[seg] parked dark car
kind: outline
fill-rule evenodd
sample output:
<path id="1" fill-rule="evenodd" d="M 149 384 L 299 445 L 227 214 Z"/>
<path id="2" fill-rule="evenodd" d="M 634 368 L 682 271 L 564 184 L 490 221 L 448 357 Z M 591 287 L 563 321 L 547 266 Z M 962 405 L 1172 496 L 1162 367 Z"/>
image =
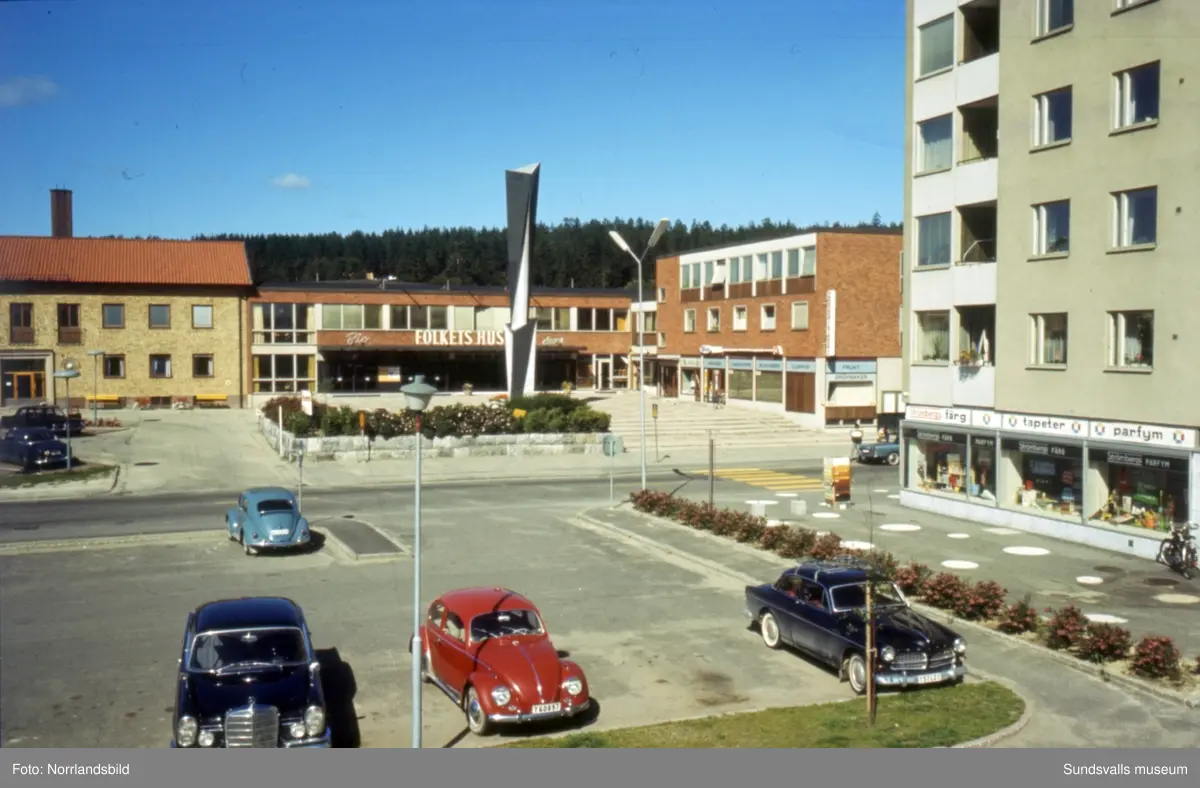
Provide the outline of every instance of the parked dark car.
<path id="1" fill-rule="evenodd" d="M 774 583 L 745 587 L 745 613 L 770 649 L 789 645 L 837 671 L 840 679 L 847 680 L 855 694 L 864 694 L 867 687 L 865 601 L 869 576 L 867 568 L 841 562 L 813 562 L 786 569 Z M 898 587 L 888 581 L 873 580 L 872 587 L 877 655 L 875 682 L 877 687 L 922 686 L 961 682 L 965 676 L 966 641 L 959 634 L 914 610 Z"/>
<path id="2" fill-rule="evenodd" d="M 319 664 L 304 613 L 293 600 L 277 597 L 251 597 L 207 602 L 188 615 L 180 656 L 171 748 L 330 748 L 331 734 Z"/>
<path id="3" fill-rule="evenodd" d="M 877 464 L 886 463 L 894 466 L 899 464 L 900 458 L 900 444 L 896 441 L 889 440 L 880 442 L 864 443 L 858 445 L 853 459 L 865 464 Z"/>
<path id="4" fill-rule="evenodd" d="M 65 465 L 67 461 L 67 445 L 57 439 L 51 431 L 43 428 L 14 428 L 0 435 L 0 462 L 16 465 L 26 472 L 30 472 Z"/>
<path id="5" fill-rule="evenodd" d="M 0 417 L 0 429 L 33 428 L 46 428 L 56 435 L 67 435 L 68 425 L 72 436 L 83 434 L 85 424 L 79 415 L 68 415 L 61 409 L 51 405 L 20 406 L 13 415 Z"/>

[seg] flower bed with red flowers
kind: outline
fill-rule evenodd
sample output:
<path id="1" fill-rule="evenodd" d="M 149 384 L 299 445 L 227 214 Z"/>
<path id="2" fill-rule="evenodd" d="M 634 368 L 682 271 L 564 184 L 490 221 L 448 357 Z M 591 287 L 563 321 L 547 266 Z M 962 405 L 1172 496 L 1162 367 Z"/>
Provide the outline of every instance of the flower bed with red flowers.
<path id="1" fill-rule="evenodd" d="M 908 597 L 962 619 L 977 622 L 1000 632 L 1029 639 L 1045 647 L 1094 663 L 1108 663 L 1136 677 L 1178 684 L 1200 680 L 1200 656 L 1196 657 L 1194 670 L 1189 676 L 1180 653 L 1170 637 L 1150 635 L 1135 643 L 1131 632 L 1113 624 L 1091 622 L 1074 603 L 1055 610 L 1047 608 L 1041 616 L 1028 595 L 1013 604 L 1007 601 L 1007 590 L 993 581 L 970 582 L 951 572 L 933 572 L 927 565 L 915 562 L 901 565 L 892 553 L 875 549 L 863 550 L 846 547 L 839 535 L 788 524 L 770 524 L 766 518 L 731 509 L 718 508 L 650 489 L 632 493 L 630 500 L 636 510 L 757 547 L 783 558 L 825 560 L 843 557 L 858 557 L 868 562 L 878 576 L 892 580 Z"/>

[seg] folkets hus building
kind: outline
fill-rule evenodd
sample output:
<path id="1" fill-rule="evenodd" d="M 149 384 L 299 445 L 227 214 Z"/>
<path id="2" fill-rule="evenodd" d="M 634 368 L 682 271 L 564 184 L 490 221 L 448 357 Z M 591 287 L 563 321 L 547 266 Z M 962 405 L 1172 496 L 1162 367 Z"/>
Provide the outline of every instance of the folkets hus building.
<path id="1" fill-rule="evenodd" d="M 256 401 L 286 392 L 363 393 L 396 391 L 416 373 L 444 392 L 501 392 L 506 390 L 505 325 L 510 322 L 508 293 L 501 287 L 442 287 L 379 279 L 351 281 L 261 284 L 249 302 L 250 348 L 247 372 Z M 626 290 L 534 290 L 531 296 L 531 318 L 537 321 L 536 389 L 560 391 L 567 382 L 578 388 L 620 388 L 628 367 L 631 297 Z"/>
<path id="2" fill-rule="evenodd" d="M 1200 274 L 1194 261 L 1200 230 L 1193 214 L 1199 192 L 1192 163 L 1200 159 L 1197 108 L 1186 87 L 1200 80 L 1194 42 L 1170 32 L 1200 25 L 1200 3 L 1044 0 L 1000 3 L 909 0 L 908 117 L 911 141 L 906 197 L 906 411 L 902 501 L 905 505 L 1153 557 L 1169 523 L 1200 519 L 1196 342 L 1200 334 Z"/>

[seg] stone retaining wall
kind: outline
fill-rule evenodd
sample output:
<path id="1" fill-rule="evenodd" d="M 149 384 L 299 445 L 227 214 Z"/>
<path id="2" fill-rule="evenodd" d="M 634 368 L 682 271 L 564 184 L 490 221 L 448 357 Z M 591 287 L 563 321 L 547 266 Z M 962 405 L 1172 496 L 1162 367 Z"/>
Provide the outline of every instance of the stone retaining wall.
<path id="1" fill-rule="evenodd" d="M 484 435 L 475 437 L 449 437 L 421 440 L 422 456 L 426 458 L 530 455 L 603 454 L 604 433 Z M 346 436 L 297 438 L 260 413 L 258 417 L 260 431 L 277 452 L 282 431 L 283 455 L 290 456 L 302 451 L 307 458 L 333 460 L 365 458 L 369 453 L 370 459 L 389 459 L 414 458 L 416 448 L 416 436 L 406 436 L 370 441 L 362 436 Z"/>

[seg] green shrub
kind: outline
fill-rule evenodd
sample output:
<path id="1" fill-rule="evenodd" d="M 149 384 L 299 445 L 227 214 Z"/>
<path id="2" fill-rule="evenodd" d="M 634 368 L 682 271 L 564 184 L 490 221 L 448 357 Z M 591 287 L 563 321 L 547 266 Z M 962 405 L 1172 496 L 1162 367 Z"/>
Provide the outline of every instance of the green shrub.
<path id="1" fill-rule="evenodd" d="M 284 419 L 284 429 L 289 432 L 294 436 L 299 438 L 308 436 L 312 428 L 312 418 L 307 414 L 302 411 L 295 411 L 290 413 L 286 413 Z"/>
<path id="2" fill-rule="evenodd" d="M 506 406 L 509 411 L 520 409 L 528 413 L 538 410 L 551 410 L 569 413 L 581 409 L 587 408 L 587 403 L 583 400 L 559 394 L 547 393 L 539 393 L 508 400 Z"/>
<path id="3" fill-rule="evenodd" d="M 611 424 L 611 414 L 588 407 L 572 410 L 567 416 L 567 431 L 574 433 L 595 433 L 608 432 Z"/>

